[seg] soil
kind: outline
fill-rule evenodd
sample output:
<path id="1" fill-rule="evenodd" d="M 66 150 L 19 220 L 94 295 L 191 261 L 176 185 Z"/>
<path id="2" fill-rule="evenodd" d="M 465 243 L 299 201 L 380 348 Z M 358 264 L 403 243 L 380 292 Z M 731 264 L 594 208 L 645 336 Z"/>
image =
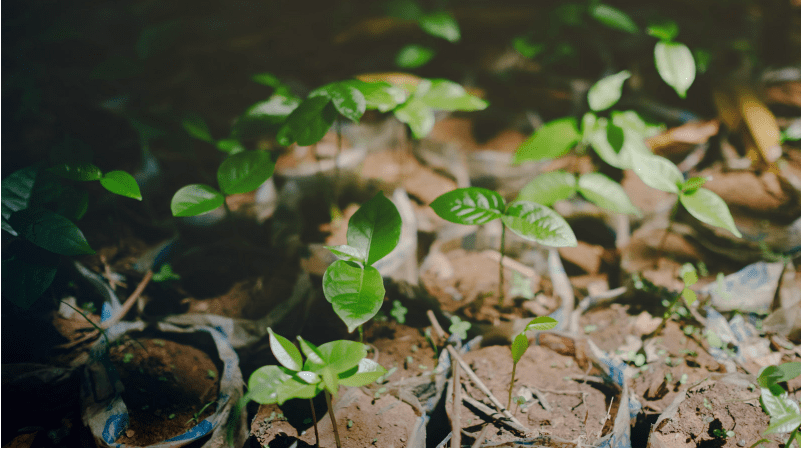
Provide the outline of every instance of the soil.
<path id="1" fill-rule="evenodd" d="M 121 395 L 129 411 L 129 424 L 127 430 L 116 443 L 130 446 L 144 446 L 151 445 L 182 434 L 207 417 L 215 411 L 221 370 L 206 353 L 194 347 L 166 339 L 133 337 L 119 345 L 112 347 L 110 357 L 118 371 L 125 390 Z"/>
<path id="2" fill-rule="evenodd" d="M 581 361 L 544 347 L 533 345 L 523 356 L 517 366 L 513 397 L 524 396 L 527 401 L 519 407 L 512 406 L 515 417 L 532 431 L 523 439 L 531 439 L 545 436 L 571 442 L 577 446 L 590 445 L 611 430 L 619 399 L 619 389 L 606 385 L 598 379 L 588 376 L 589 366 L 581 367 Z M 463 358 L 498 400 L 506 405 L 512 368 L 511 352 L 508 346 L 490 346 L 465 354 Z M 488 418 L 467 406 L 461 406 L 461 423 L 466 435 L 475 437 L 484 426 Z M 491 422 L 487 425 L 486 440 L 496 444 L 522 438 L 508 429 Z M 467 394 L 479 401 L 485 400 L 484 394 L 463 379 Z M 470 439 L 463 440 L 463 444 L 471 444 Z M 535 391 L 537 396 L 531 397 Z"/>

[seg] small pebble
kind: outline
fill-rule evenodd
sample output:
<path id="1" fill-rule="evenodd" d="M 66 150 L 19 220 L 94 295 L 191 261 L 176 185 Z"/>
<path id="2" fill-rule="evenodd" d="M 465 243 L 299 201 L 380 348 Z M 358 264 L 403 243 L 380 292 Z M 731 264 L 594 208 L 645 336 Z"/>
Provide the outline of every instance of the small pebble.
<path id="1" fill-rule="evenodd" d="M 128 429 L 125 433 L 128 438 L 132 438 L 135 434 L 134 430 Z"/>
<path id="2" fill-rule="evenodd" d="M 743 439 L 739 441 L 738 440 L 737 445 L 740 447 L 745 447 L 746 445 L 747 444 L 745 439 Z"/>

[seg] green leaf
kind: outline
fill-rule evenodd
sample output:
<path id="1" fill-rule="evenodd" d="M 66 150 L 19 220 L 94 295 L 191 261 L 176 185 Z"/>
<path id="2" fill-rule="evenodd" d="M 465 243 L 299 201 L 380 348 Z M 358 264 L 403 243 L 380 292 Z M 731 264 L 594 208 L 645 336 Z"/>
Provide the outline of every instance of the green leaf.
<path id="1" fill-rule="evenodd" d="M 206 213 L 220 207 L 224 201 L 224 196 L 215 189 L 207 185 L 201 184 L 194 184 L 185 186 L 178 190 L 174 195 L 171 202 L 171 210 L 174 217 L 181 217 L 194 216 Z"/>
<path id="2" fill-rule="evenodd" d="M 682 204 L 692 216 L 701 221 L 710 225 L 720 227 L 729 231 L 737 237 L 741 239 L 742 235 L 736 227 L 730 212 L 725 202 L 716 193 L 704 188 L 700 188 L 695 191 L 680 193 L 679 198 Z"/>
<path id="3" fill-rule="evenodd" d="M 529 346 L 529 341 L 525 333 L 520 333 L 515 337 L 513 342 L 511 346 L 511 350 L 512 358 L 516 365 L 520 360 Z"/>
<path id="4" fill-rule="evenodd" d="M 293 96 L 274 94 L 269 99 L 255 104 L 246 110 L 244 114 L 237 118 L 232 130 L 232 136 L 238 139 L 253 139 L 267 133 L 274 132 L 276 127 L 284 122 L 293 111 L 301 104 L 301 100 Z"/>
<path id="5" fill-rule="evenodd" d="M 796 430 L 801 424 L 801 412 L 798 405 L 793 399 L 789 398 L 788 394 L 782 390 L 781 394 L 776 395 L 769 389 L 765 388 L 761 388 L 761 401 L 764 408 L 771 417 L 770 425 L 762 434 L 779 433 L 787 433 Z"/>
<path id="6" fill-rule="evenodd" d="M 708 344 L 712 347 L 720 349 L 723 348 L 724 344 L 720 337 L 715 332 L 711 330 L 706 330 L 705 334 Z"/>
<path id="7" fill-rule="evenodd" d="M 251 78 L 254 82 L 274 88 L 275 90 L 274 94 L 285 97 L 294 97 L 291 92 L 288 86 L 277 77 L 273 74 L 269 73 L 262 73 L 251 76 Z"/>
<path id="8" fill-rule="evenodd" d="M 192 136 L 200 140 L 211 143 L 213 142 L 210 130 L 203 118 L 196 114 L 190 112 L 184 119 L 182 123 L 183 128 Z"/>
<path id="9" fill-rule="evenodd" d="M 663 41 L 671 41 L 678 35 L 679 27 L 675 21 L 671 20 L 664 20 L 660 21 L 651 22 L 647 28 L 647 33 L 652 36 Z"/>
<path id="10" fill-rule="evenodd" d="M 542 316 L 534 319 L 527 324 L 525 331 L 533 330 L 537 330 L 544 331 L 552 329 L 558 325 L 558 321 L 550 317 Z"/>
<path id="11" fill-rule="evenodd" d="M 348 224 L 347 237 L 348 245 L 362 252 L 366 257 L 366 264 L 371 265 L 391 252 L 398 244 L 401 231 L 401 217 L 395 205 L 380 192 L 370 200 L 362 205 L 350 219 Z"/>
<path id="12" fill-rule="evenodd" d="M 337 340 L 320 345 L 317 349 L 322 358 L 325 363 L 325 366 L 330 368 L 336 375 L 350 370 L 358 366 L 367 353 L 366 346 L 362 343 L 345 340 Z"/>
<path id="13" fill-rule="evenodd" d="M 29 200 L 31 196 L 38 173 L 38 169 L 34 166 L 30 166 L 16 171 L 2 180 L 2 191 L 0 196 L 2 205 L 2 229 L 16 237 L 17 233 L 7 221 L 13 212 L 23 210 L 29 206 Z"/>
<path id="14" fill-rule="evenodd" d="M 465 340 L 467 339 L 467 331 L 471 328 L 472 324 L 470 322 L 461 320 L 458 316 L 452 316 L 451 319 L 451 324 L 449 327 L 449 332 L 454 335 L 458 336 L 460 339 Z"/>
<path id="15" fill-rule="evenodd" d="M 768 388 L 772 385 L 788 381 L 800 375 L 801 375 L 801 362 L 788 362 L 778 366 L 772 365 L 764 367 L 760 370 L 757 379 L 759 385 L 764 388 Z"/>
<path id="16" fill-rule="evenodd" d="M 560 200 L 570 198 L 577 192 L 576 179 L 574 175 L 561 170 L 541 174 L 533 179 L 520 190 L 517 200 L 529 201 L 547 206 L 551 206 L 556 202 Z"/>
<path id="17" fill-rule="evenodd" d="M 691 263 L 686 263 L 680 267 L 680 275 L 682 279 L 685 286 L 691 286 L 698 281 L 698 276 L 697 272 L 694 267 Z"/>
<path id="18" fill-rule="evenodd" d="M 503 213 L 504 201 L 501 195 L 488 189 L 476 187 L 469 187 L 456 189 L 441 195 L 430 204 L 431 207 L 439 217 L 454 223 L 466 225 L 480 225 L 500 217 Z"/>
<path id="19" fill-rule="evenodd" d="M 527 37 L 522 36 L 516 37 L 513 41 L 513 46 L 517 52 L 527 58 L 532 59 L 539 55 L 546 49 L 546 45 L 543 43 L 537 43 L 530 41 Z"/>
<path id="20" fill-rule="evenodd" d="M 296 336 L 302 350 L 307 359 L 303 366 L 304 370 L 316 370 L 326 365 L 326 362 L 317 347 L 301 338 L 300 336 Z"/>
<path id="21" fill-rule="evenodd" d="M 561 216 L 551 209 L 537 203 L 524 201 L 515 201 L 508 206 L 501 220 L 514 232 L 525 239 L 531 240 L 547 246 L 558 247 L 575 247 L 577 243 L 576 238 L 571 228 Z"/>
<path id="22" fill-rule="evenodd" d="M 339 387 L 337 374 L 336 374 L 328 367 L 323 367 L 320 374 L 321 374 L 323 381 L 323 385 L 328 392 L 332 395 L 336 395 Z"/>
<path id="23" fill-rule="evenodd" d="M 429 47 L 415 44 L 411 44 L 403 47 L 397 54 L 395 58 L 395 64 L 401 68 L 410 69 L 421 67 L 431 61 L 436 54 L 435 50 Z"/>
<path id="24" fill-rule="evenodd" d="M 14 251 L 10 258 L 2 261 L 2 295 L 22 309 L 28 309 L 45 292 L 55 278 L 59 261 L 59 256 L 25 241 L 24 243 L 16 244 L 21 246 Z"/>
<path id="25" fill-rule="evenodd" d="M 99 180 L 102 176 L 102 171 L 96 166 L 90 163 L 62 163 L 48 169 L 48 171 L 63 178 L 75 181 L 92 181 Z"/>
<path id="26" fill-rule="evenodd" d="M 317 373 L 309 371 L 301 371 L 296 373 L 296 376 L 304 382 L 308 384 L 318 384 L 322 379 Z"/>
<path id="27" fill-rule="evenodd" d="M 706 182 L 708 178 L 702 177 L 694 177 L 687 180 L 681 185 L 680 190 L 683 192 L 688 192 L 693 191 L 703 186 Z"/>
<path id="28" fill-rule="evenodd" d="M 278 142 L 285 147 L 295 142 L 303 147 L 314 144 L 321 140 L 328 131 L 336 118 L 337 110 L 331 103 L 329 98 L 323 95 L 308 98 L 292 111 L 279 131 L 277 137 Z"/>
<path id="29" fill-rule="evenodd" d="M 420 139 L 428 135 L 431 131 L 435 123 L 435 117 L 433 111 L 424 103 L 416 97 L 412 97 L 405 103 L 394 110 L 394 114 L 398 120 L 409 125 L 415 139 Z"/>
<path id="30" fill-rule="evenodd" d="M 674 89 L 681 98 L 685 98 L 687 91 L 692 84 L 695 78 L 696 70 L 695 63 L 691 52 L 683 43 L 659 41 L 656 45 L 654 51 L 656 68 L 659 74 L 664 81 Z"/>
<path id="31" fill-rule="evenodd" d="M 355 85 L 355 81 L 351 80 L 347 80 L 328 84 L 317 89 L 309 94 L 309 98 L 320 96 L 330 99 L 337 111 L 345 117 L 355 122 L 358 122 L 366 110 L 366 100 L 363 93 Z"/>
<path id="32" fill-rule="evenodd" d="M 370 266 L 363 268 L 352 262 L 339 260 L 330 265 L 325 272 L 323 279 L 323 290 L 326 298 L 333 306 L 334 311 L 343 321 L 347 325 L 349 332 L 353 332 L 356 328 L 375 316 L 383 302 L 385 291 L 380 273 L 374 268 Z"/>
<path id="33" fill-rule="evenodd" d="M 470 111 L 483 110 L 488 106 L 488 102 L 470 94 L 460 84 L 444 79 L 424 79 L 418 85 L 414 95 L 417 98 L 429 107 L 436 110 L 453 111 Z"/>
<path id="34" fill-rule="evenodd" d="M 679 190 L 678 186 L 684 182 L 684 178 L 680 170 L 671 161 L 659 156 L 648 154 L 637 154 L 633 156 L 633 170 L 645 184 L 653 188 L 666 192 L 678 194 Z"/>
<path id="35" fill-rule="evenodd" d="M 89 245 L 81 231 L 70 221 L 62 216 L 42 208 L 33 207 L 12 213 L 9 221 L 14 230 L 34 244 L 46 250 L 62 255 L 72 256 L 95 253 Z"/>
<path id="36" fill-rule="evenodd" d="M 327 249 L 340 259 L 348 261 L 352 261 L 357 262 L 364 263 L 366 258 L 365 253 L 361 249 L 355 248 L 349 245 L 340 245 L 338 246 L 326 246 Z"/>
<path id="37" fill-rule="evenodd" d="M 624 168 L 620 153 L 625 142 L 625 133 L 621 128 L 604 118 L 600 118 L 593 126 L 587 139 L 599 157 L 605 162 L 613 167 Z M 587 130 L 584 135 L 587 136 Z"/>
<path id="38" fill-rule="evenodd" d="M 115 194 L 139 200 L 142 200 L 141 192 L 137 183 L 133 176 L 124 171 L 117 170 L 106 173 L 100 180 L 100 184 L 108 191 Z"/>
<path id="39" fill-rule="evenodd" d="M 359 362 L 355 369 L 339 374 L 339 383 L 342 385 L 355 387 L 364 386 L 374 382 L 388 371 L 371 359 L 363 358 Z"/>
<path id="40" fill-rule="evenodd" d="M 271 349 L 273 354 L 281 365 L 293 371 L 299 371 L 303 368 L 303 363 L 300 351 L 287 339 L 273 332 L 273 330 L 268 326 L 269 340 Z"/>
<path id="41" fill-rule="evenodd" d="M 599 3 L 590 10 L 590 15 L 599 22 L 608 27 L 633 34 L 639 33 L 639 29 L 629 15 L 618 9 L 608 5 Z"/>
<path id="42" fill-rule="evenodd" d="M 229 157 L 220 164 L 217 174 L 218 182 L 221 189 L 226 195 L 250 192 L 258 188 L 268 179 L 272 176 L 275 167 L 274 163 L 266 152 L 258 151 L 245 151 Z"/>
<path id="43" fill-rule="evenodd" d="M 647 122 L 636 112 L 631 109 L 626 111 L 611 111 L 612 123 L 623 129 L 628 134 L 630 132 L 639 135 L 640 138 L 649 138 L 662 132 L 667 128 L 662 124 L 658 124 Z"/>
<path id="44" fill-rule="evenodd" d="M 782 376 L 778 379 L 777 383 L 782 382 L 788 381 L 797 377 L 801 374 L 801 362 L 796 361 L 780 364 L 779 367 L 782 372 Z"/>
<path id="45" fill-rule="evenodd" d="M 595 111 L 602 111 L 607 109 L 614 105 L 620 98 L 622 94 L 622 87 L 625 81 L 631 77 L 631 73 L 627 69 L 616 74 L 608 76 L 600 80 L 593 85 L 588 92 L 588 100 L 590 108 Z"/>
<path id="46" fill-rule="evenodd" d="M 530 160 L 539 160 L 551 158 L 557 158 L 564 155 L 569 152 L 572 148 L 581 138 L 577 128 L 577 124 L 575 118 L 562 118 L 547 123 L 542 126 L 517 149 L 514 159 L 514 163 L 518 163 Z"/>
<path id="47" fill-rule="evenodd" d="M 604 209 L 624 214 L 633 214 L 639 216 L 641 215 L 640 211 L 632 204 L 628 196 L 622 186 L 605 175 L 598 173 L 588 173 L 581 176 L 578 181 L 578 192 L 582 194 L 586 199 Z"/>
<path id="48" fill-rule="evenodd" d="M 402 88 L 383 81 L 371 82 L 365 82 L 354 80 L 354 86 L 361 91 L 365 98 L 367 109 L 376 109 L 382 112 L 387 112 L 392 110 L 407 100 L 408 95 Z"/>
<path id="49" fill-rule="evenodd" d="M 271 365 L 262 367 L 253 372 L 248 381 L 248 396 L 253 400 L 261 404 L 282 404 L 289 399 L 298 398 L 306 399 L 313 398 L 321 391 L 319 385 L 311 385 L 296 377 L 296 373 L 282 366 Z"/>
<path id="50" fill-rule="evenodd" d="M 424 15 L 419 20 L 420 27 L 427 33 L 433 36 L 442 38 L 454 43 L 460 41 L 460 31 L 457 21 L 447 12 L 442 11 Z"/>
<path id="51" fill-rule="evenodd" d="M 235 139 L 221 139 L 216 142 L 216 146 L 220 151 L 233 155 L 245 151 L 244 147 L 239 140 Z"/>

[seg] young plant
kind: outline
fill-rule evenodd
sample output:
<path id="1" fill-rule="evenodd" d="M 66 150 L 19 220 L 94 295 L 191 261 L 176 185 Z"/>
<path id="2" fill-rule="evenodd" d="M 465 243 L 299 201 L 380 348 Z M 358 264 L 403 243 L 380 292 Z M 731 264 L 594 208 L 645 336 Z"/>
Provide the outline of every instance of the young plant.
<path id="1" fill-rule="evenodd" d="M 297 336 L 301 351 L 306 358 L 305 362 L 299 350 L 288 340 L 268 328 L 271 350 L 281 366 L 271 365 L 259 368 L 249 377 L 247 398 L 261 404 L 281 404 L 290 399 L 312 399 L 321 392 L 324 392 L 337 446 L 341 447 L 331 398 L 338 393 L 339 386 L 359 387 L 370 384 L 386 373 L 385 369 L 376 362 L 367 358 L 367 347 L 361 343 L 343 340 L 326 343 L 317 347 Z"/>
<path id="2" fill-rule="evenodd" d="M 680 316 L 687 315 L 687 311 L 682 307 L 678 309 L 679 301 L 683 297 L 688 306 L 692 306 L 697 300 L 697 295 L 691 288 L 698 280 L 698 275 L 693 265 L 688 262 L 681 267 L 679 272 L 683 282 L 684 287 L 681 293 L 674 296 L 672 301 L 666 300 L 662 303 L 667 302 L 667 309 L 663 315 L 663 318 L 659 325 L 649 336 L 656 336 L 664 327 L 669 319 L 677 312 Z"/>
<path id="3" fill-rule="evenodd" d="M 522 332 L 515 336 L 511 346 L 511 352 L 513 363 L 513 367 L 509 387 L 509 394 L 507 404 L 507 410 L 511 406 L 513 387 L 516 371 L 516 366 L 528 348 L 529 342 L 525 332 L 532 330 L 538 330 L 543 331 L 552 329 L 558 324 L 558 320 L 545 316 L 533 319 L 525 328 Z"/>
<path id="4" fill-rule="evenodd" d="M 396 320 L 399 324 L 404 324 L 406 319 L 405 317 L 408 312 L 408 308 L 404 307 L 399 300 L 393 300 L 393 307 L 390 312 L 390 313 Z"/>
<path id="5" fill-rule="evenodd" d="M 788 381 L 801 375 L 801 362 L 796 361 L 782 364 L 778 366 L 770 365 L 761 369 L 757 377 L 757 381 L 761 389 L 760 401 L 765 412 L 771 416 L 770 425 L 762 434 L 785 433 L 791 433 L 785 447 L 789 448 L 795 438 L 797 444 L 801 447 L 801 410 L 798 405 L 779 384 Z"/>
<path id="6" fill-rule="evenodd" d="M 385 291 L 381 274 L 371 265 L 389 254 L 399 243 L 402 221 L 399 213 L 392 202 L 380 192 L 370 200 L 362 205 L 349 220 L 347 232 L 347 244 L 327 248 L 340 259 L 329 266 L 323 275 L 323 290 L 326 298 L 333 306 L 334 311 L 343 321 L 351 332 L 373 317 L 379 310 L 384 299 Z"/>
<path id="7" fill-rule="evenodd" d="M 523 238 L 544 245 L 556 247 L 572 247 L 577 245 L 576 237 L 567 222 L 559 215 L 548 207 L 531 201 L 519 200 L 506 205 L 502 196 L 494 191 L 477 187 L 455 189 L 440 196 L 430 205 L 438 216 L 451 222 L 464 225 L 481 225 L 497 219 L 503 221 L 500 246 L 501 260 L 499 264 L 499 305 L 503 303 L 503 262 L 506 226 Z"/>

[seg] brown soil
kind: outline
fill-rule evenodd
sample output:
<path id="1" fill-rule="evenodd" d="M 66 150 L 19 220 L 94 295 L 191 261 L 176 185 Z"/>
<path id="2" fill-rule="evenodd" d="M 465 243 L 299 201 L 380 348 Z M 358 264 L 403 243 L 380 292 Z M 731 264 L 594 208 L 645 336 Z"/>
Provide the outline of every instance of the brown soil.
<path id="1" fill-rule="evenodd" d="M 429 341 L 419 329 L 396 323 L 392 320 L 384 322 L 372 321 L 365 332 L 365 341 L 370 343 L 378 349 L 378 362 L 386 369 L 391 371 L 394 366 L 395 370 L 390 376 L 384 378 L 391 382 L 420 375 L 425 372 L 431 372 L 437 364 L 437 356 Z"/>
<path id="2" fill-rule="evenodd" d="M 785 443 L 779 439 L 780 435 L 773 434 L 762 437 L 762 432 L 768 427 L 769 418 L 762 410 L 759 403 L 759 390 L 748 386 L 748 382 L 744 381 L 738 384 L 732 384 L 721 381 L 707 381 L 686 391 L 686 395 L 678 407 L 678 411 L 670 418 L 656 424 L 648 446 L 658 447 L 753 447 L 761 439 L 767 439 L 761 446 L 774 448 Z M 733 436 L 726 436 L 727 431 L 734 432 Z"/>
<path id="3" fill-rule="evenodd" d="M 587 377 L 587 373 L 573 357 L 560 354 L 548 348 L 532 345 L 517 365 L 513 396 L 525 395 L 527 402 L 518 408 L 512 406 L 516 418 L 531 431 L 526 438 L 532 438 L 545 435 L 579 445 L 591 445 L 601 436 L 610 432 L 617 409 L 619 394 L 618 389 L 597 382 L 595 377 Z M 512 369 L 511 353 L 508 346 L 492 346 L 468 353 L 463 357 L 495 397 L 505 404 L 508 398 L 508 390 Z M 469 407 L 463 405 L 461 411 L 461 425 L 468 436 L 478 434 L 488 417 L 476 413 Z M 490 422 L 486 434 L 486 440 L 496 444 L 522 438 L 503 427 Z M 482 402 L 486 397 L 464 378 L 462 383 L 467 387 L 466 394 Z M 538 402 L 536 395 L 533 399 L 530 393 L 538 390 L 543 395 L 545 404 Z M 610 417 L 606 416 L 611 404 L 611 410 Z"/>
<path id="4" fill-rule="evenodd" d="M 114 347 L 110 351 L 111 360 L 117 369 L 125 390 L 121 395 L 129 410 L 129 427 L 116 443 L 131 446 L 148 446 L 182 434 L 213 413 L 216 408 L 215 401 L 219 391 L 220 369 L 206 353 L 194 347 L 161 338 L 136 338 Z M 195 420 L 195 416 L 209 403 L 211 403 Z"/>

